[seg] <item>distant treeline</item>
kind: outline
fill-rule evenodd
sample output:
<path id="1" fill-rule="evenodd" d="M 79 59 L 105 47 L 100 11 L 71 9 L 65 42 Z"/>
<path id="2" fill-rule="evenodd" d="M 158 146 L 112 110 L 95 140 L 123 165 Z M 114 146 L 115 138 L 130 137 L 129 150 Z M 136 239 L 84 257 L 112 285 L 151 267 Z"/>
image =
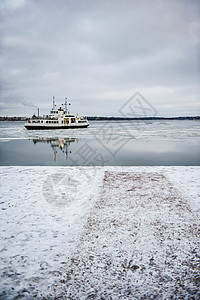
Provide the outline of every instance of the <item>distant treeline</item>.
<path id="1" fill-rule="evenodd" d="M 112 121 L 123 120 L 121 121 L 137 120 L 135 121 L 139 120 L 199 120 L 200 118 L 200 116 L 193 116 L 175 117 L 144 117 L 134 118 L 116 117 L 96 117 L 98 116 L 92 117 L 90 116 L 86 118 L 89 120 L 101 121 L 105 120 Z"/>
<path id="2" fill-rule="evenodd" d="M 24 117 L 11 117 L 5 116 L 7 117 L 0 117 L 0 121 L 25 121 L 29 119 L 30 118 Z"/>
<path id="3" fill-rule="evenodd" d="M 93 116 L 95 117 L 89 116 L 86 118 L 90 121 L 119 121 L 140 120 L 199 120 L 200 118 L 200 116 L 193 116 L 175 117 L 147 117 L 133 118 L 115 117 L 101 117 Z M 7 117 L 0 117 L 0 121 L 25 121 L 31 118 L 26 117 L 11 117 L 5 116 Z"/>

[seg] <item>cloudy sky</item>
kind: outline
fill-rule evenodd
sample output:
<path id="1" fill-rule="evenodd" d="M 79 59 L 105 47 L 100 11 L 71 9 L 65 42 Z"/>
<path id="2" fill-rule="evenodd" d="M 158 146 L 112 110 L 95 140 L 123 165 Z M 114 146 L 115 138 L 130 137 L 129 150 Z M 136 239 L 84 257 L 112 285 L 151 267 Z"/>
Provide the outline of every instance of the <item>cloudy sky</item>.
<path id="1" fill-rule="evenodd" d="M 160 116 L 200 115 L 200 0 L 194 0 L 60 0 L 0 0 L 1 33 L 0 58 L 1 67 L 0 106 L 0 115 L 25 115 L 30 116 L 39 105 L 42 114 L 48 112 L 52 105 L 52 96 L 56 96 L 57 106 L 67 97 L 72 103 L 71 112 L 87 115 L 112 116 L 120 115 L 120 109 L 129 98 L 137 91 L 155 108 Z"/>

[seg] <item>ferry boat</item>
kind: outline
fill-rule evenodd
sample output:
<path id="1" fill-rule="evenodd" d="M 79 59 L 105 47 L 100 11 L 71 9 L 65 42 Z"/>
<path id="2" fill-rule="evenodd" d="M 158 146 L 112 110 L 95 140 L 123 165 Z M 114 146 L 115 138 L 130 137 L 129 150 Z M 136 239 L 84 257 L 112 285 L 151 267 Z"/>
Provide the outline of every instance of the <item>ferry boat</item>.
<path id="1" fill-rule="evenodd" d="M 89 125 L 87 118 L 82 116 L 78 118 L 78 114 L 75 115 L 70 113 L 67 107 L 67 105 L 71 105 L 71 104 L 67 102 L 67 98 L 65 98 L 65 101 L 60 108 L 56 109 L 55 98 L 54 96 L 53 98 L 53 105 L 52 110 L 51 110 L 49 115 L 44 115 L 43 117 L 39 116 L 39 108 L 38 111 L 38 117 L 34 114 L 25 124 L 25 128 L 28 130 L 57 129 L 61 129 L 82 128 L 87 128 Z"/>

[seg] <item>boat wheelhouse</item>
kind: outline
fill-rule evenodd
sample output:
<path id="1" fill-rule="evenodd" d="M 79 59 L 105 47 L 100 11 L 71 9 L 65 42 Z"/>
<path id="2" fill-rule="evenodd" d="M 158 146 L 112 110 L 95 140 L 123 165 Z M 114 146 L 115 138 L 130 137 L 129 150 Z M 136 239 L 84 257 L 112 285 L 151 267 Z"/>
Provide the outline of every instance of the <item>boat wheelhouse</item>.
<path id="1" fill-rule="evenodd" d="M 25 123 L 25 127 L 27 130 L 56 129 L 60 129 L 81 128 L 87 128 L 89 125 L 87 118 L 82 116 L 80 118 L 77 113 L 76 115 L 70 113 L 68 109 L 68 105 L 72 105 L 71 104 L 67 102 L 67 98 L 65 98 L 65 101 L 60 108 L 56 109 L 55 98 L 54 96 L 53 98 L 53 105 L 52 110 L 51 110 L 49 115 L 44 115 L 43 117 L 39 116 L 39 108 L 38 111 L 38 116 L 34 115 Z"/>

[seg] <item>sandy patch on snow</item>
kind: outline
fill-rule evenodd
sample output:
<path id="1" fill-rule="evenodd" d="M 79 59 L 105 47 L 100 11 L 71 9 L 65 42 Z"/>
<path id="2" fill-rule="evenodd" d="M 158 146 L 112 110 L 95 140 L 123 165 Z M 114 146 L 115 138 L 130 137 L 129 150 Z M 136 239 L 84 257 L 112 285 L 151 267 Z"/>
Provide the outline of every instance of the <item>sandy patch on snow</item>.
<path id="1" fill-rule="evenodd" d="M 76 251 L 62 271 L 62 275 L 54 286 L 52 293 L 60 299 L 180 299 L 199 299 L 199 271 L 200 263 L 198 253 L 199 249 L 198 220 L 196 213 L 192 211 L 188 204 L 163 174 L 152 173 L 105 172 L 104 184 L 101 196 L 96 203 L 87 222 Z"/>

